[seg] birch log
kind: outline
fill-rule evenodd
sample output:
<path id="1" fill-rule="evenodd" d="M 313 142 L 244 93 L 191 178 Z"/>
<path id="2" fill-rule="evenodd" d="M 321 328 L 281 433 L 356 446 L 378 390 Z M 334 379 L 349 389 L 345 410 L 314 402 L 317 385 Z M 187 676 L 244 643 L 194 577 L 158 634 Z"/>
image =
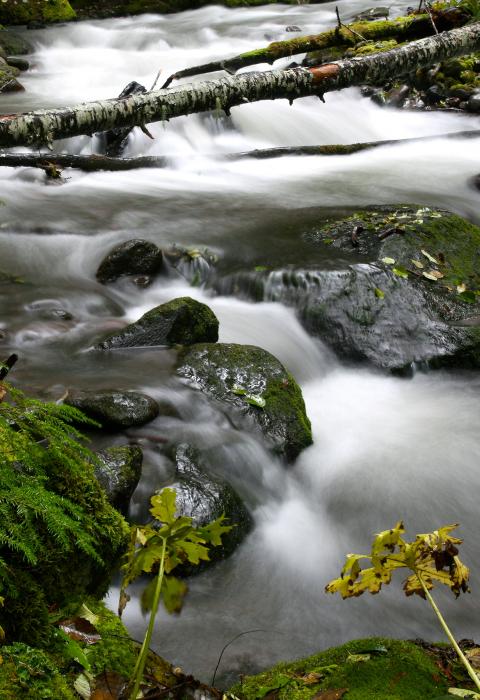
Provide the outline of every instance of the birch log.
<path id="1" fill-rule="evenodd" d="M 304 96 L 315 95 L 323 99 L 324 93 L 358 85 L 379 85 L 434 63 L 480 50 L 480 21 L 467 26 L 417 41 L 385 52 L 333 62 L 315 67 L 245 73 L 237 76 L 226 76 L 212 81 L 193 83 L 124 98 L 85 103 L 71 107 L 4 116 L 0 118 L 0 147 L 50 144 L 53 140 L 129 126 L 144 126 L 149 123 L 198 112 L 222 109 L 228 114 L 231 107 L 250 102 L 287 98 L 290 102 Z"/>

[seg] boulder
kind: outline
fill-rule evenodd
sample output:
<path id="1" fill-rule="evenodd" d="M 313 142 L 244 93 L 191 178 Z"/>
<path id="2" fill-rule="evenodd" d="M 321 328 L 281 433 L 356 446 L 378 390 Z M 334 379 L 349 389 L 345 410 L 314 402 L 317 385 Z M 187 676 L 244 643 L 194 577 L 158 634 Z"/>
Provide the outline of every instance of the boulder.
<path id="1" fill-rule="evenodd" d="M 154 419 L 159 413 L 159 406 L 153 398 L 143 393 L 132 391 L 125 392 L 112 390 L 103 390 L 101 391 L 72 391 L 65 400 L 65 404 L 72 406 L 80 410 L 90 418 L 100 423 L 102 428 L 121 429 L 142 425 Z"/>
<path id="2" fill-rule="evenodd" d="M 312 443 L 311 425 L 306 413 L 301 390 L 293 377 L 275 357 L 262 348 L 247 345 L 206 343 L 194 345 L 181 351 L 178 358 L 177 374 L 193 383 L 209 396 L 221 403 L 228 410 L 234 424 L 238 427 L 253 424 L 265 437 L 275 452 L 290 462 L 295 460 L 301 450 Z"/>
<path id="3" fill-rule="evenodd" d="M 32 22 L 45 22 L 49 23 L 72 20 L 76 18 L 76 14 L 67 0 L 9 0 L 5 3 L 0 1 L 0 22 L 6 24 L 28 24 Z"/>
<path id="4" fill-rule="evenodd" d="M 96 455 L 98 462 L 94 465 L 95 477 L 105 492 L 109 503 L 123 514 L 127 513 L 130 500 L 141 477 L 143 456 L 141 448 L 135 445 L 125 445 L 113 447 L 98 451 Z"/>
<path id="5" fill-rule="evenodd" d="M 32 45 L 21 35 L 13 31 L 0 28 L 0 47 L 4 52 L 6 56 L 18 56 L 33 53 L 34 49 Z"/>
<path id="6" fill-rule="evenodd" d="M 139 239 L 131 239 L 115 247 L 102 261 L 96 273 L 96 278 L 100 283 L 105 284 L 112 282 L 123 276 L 132 275 L 155 275 L 162 271 L 164 264 L 162 251 L 155 244 L 145 240 Z"/>
<path id="7" fill-rule="evenodd" d="M 16 68 L 7 64 L 6 60 L 0 57 L 0 92 L 7 92 L 21 90 L 23 89 L 16 79 L 19 74 L 19 70 Z"/>
<path id="8" fill-rule="evenodd" d="M 218 320 L 214 314 L 208 306 L 189 297 L 181 297 L 156 307 L 145 314 L 137 321 L 128 325 L 120 331 L 109 335 L 100 343 L 96 347 L 104 350 L 129 347 L 188 345 L 200 342 L 216 342 L 218 338 Z"/>
<path id="9" fill-rule="evenodd" d="M 480 366 L 480 319 L 477 300 L 480 287 L 480 228 L 445 210 L 405 205 L 396 207 L 378 207 L 359 212 L 349 217 L 317 226 L 305 234 L 315 248 L 329 258 L 328 266 L 309 262 L 304 265 L 287 266 L 269 271 L 239 273 L 221 281 L 223 294 L 235 290 L 258 299 L 281 301 L 296 308 L 305 327 L 329 346 L 339 355 L 349 360 L 363 360 L 385 370 L 410 371 L 412 365 L 426 363 L 433 367 L 450 366 L 461 368 Z"/>

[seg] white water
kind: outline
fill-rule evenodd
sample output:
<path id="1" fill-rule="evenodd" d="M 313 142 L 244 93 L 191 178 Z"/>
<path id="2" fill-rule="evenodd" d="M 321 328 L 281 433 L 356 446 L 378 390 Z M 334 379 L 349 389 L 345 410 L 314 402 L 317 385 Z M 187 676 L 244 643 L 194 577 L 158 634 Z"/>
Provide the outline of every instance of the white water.
<path id="1" fill-rule="evenodd" d="M 0 330 L 7 334 L 2 346 L 20 352 L 17 380 L 46 396 L 59 397 L 66 386 L 127 387 L 173 397 L 183 419 L 158 419 L 148 430 L 196 442 L 216 453 L 211 468 L 223 468 L 254 512 L 256 528 L 232 559 L 192 581 L 185 609 L 179 618 L 161 617 L 156 642 L 159 653 L 208 680 L 223 645 L 241 631 L 263 629 L 238 639 L 226 653 L 219 673 L 249 672 L 281 658 L 292 658 L 356 636 L 375 634 L 439 639 L 440 635 L 422 601 L 404 599 L 396 589 L 374 598 L 343 602 L 323 594 L 324 583 L 339 572 L 345 552 L 367 550 L 371 534 L 404 517 L 412 534 L 455 521 L 462 522 L 466 561 L 478 570 L 480 551 L 477 529 L 480 486 L 479 385 L 477 374 L 461 377 L 438 373 L 405 381 L 339 366 L 326 350 L 303 331 L 291 311 L 279 304 L 250 304 L 230 298 L 213 298 L 176 280 L 162 281 L 142 291 L 124 282 L 108 289 L 95 283 L 95 270 L 103 255 L 120 241 L 142 236 L 158 243 L 208 246 L 221 256 L 250 266 L 277 256 L 287 263 L 306 254 L 292 232 L 324 217 L 327 208 L 408 201 L 444 206 L 480 222 L 478 193 L 467 182 L 478 170 L 478 139 L 392 146 L 346 157 L 285 158 L 268 161 L 218 161 L 219 154 L 270 146 L 338 143 L 436 134 L 478 127 L 476 120 L 454 114 L 401 112 L 381 109 L 351 90 L 327 96 L 326 106 L 313 99 L 234 107 L 231 120 L 196 115 L 152 126 L 155 142 L 136 132 L 127 154 L 171 155 L 171 166 L 163 170 L 88 174 L 69 172 L 65 184 L 51 185 L 37 171 L 0 169 L 1 196 L 0 267 L 25 279 L 25 285 L 0 286 Z M 320 31 L 334 23 L 334 4 L 230 10 L 214 7 L 167 17 L 154 16 L 76 24 L 29 34 L 36 41 L 35 69 L 24 76 L 25 95 L 2 96 L 3 112 L 116 95 L 133 78 L 149 86 L 161 66 L 163 79 L 174 70 L 239 52 L 286 36 L 285 26 L 297 23 L 305 32 Z M 106 358 L 85 351 L 103 332 L 137 317 L 152 306 L 185 293 L 207 301 L 220 319 L 221 340 L 257 344 L 279 356 L 302 384 L 316 442 L 287 473 L 253 437 L 238 432 L 202 398 L 171 379 L 172 353 L 152 350 L 122 353 Z M 473 597 L 454 602 L 440 595 L 458 636 L 474 636 L 477 628 L 479 579 L 474 574 Z M 163 466 L 152 449 L 146 453 L 146 473 L 153 489 Z M 129 604 L 126 618 L 134 635 L 140 638 L 144 623 L 134 603 Z M 89 153 L 96 144 L 82 138 L 58 145 L 59 150 Z M 369 4 L 357 0 L 339 4 L 344 20 Z"/>

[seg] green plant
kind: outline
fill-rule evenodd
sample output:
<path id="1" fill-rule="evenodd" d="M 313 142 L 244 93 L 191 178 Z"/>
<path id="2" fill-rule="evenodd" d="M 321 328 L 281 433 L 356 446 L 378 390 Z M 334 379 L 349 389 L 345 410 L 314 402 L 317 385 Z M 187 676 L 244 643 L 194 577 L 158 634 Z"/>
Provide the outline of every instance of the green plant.
<path id="1" fill-rule="evenodd" d="M 23 640 L 33 643 L 48 642 L 48 610 L 52 605 L 63 604 L 73 599 L 76 593 L 83 595 L 96 577 L 105 576 L 104 561 L 113 556 L 126 541 L 126 526 L 120 515 L 109 506 L 93 474 L 94 455 L 82 444 L 84 440 L 72 423 L 88 422 L 80 412 L 70 407 L 30 399 L 9 384 L 0 382 L 0 592 L 4 599 L 0 620 L 8 641 Z"/>
<path id="2" fill-rule="evenodd" d="M 405 579 L 403 588 L 407 596 L 417 594 L 429 602 L 449 640 L 476 687 L 480 690 L 480 679 L 468 660 L 461 650 L 430 592 L 435 583 L 441 583 L 450 588 L 457 598 L 461 592 L 468 592 L 469 569 L 458 558 L 458 546 L 462 540 L 449 534 L 459 525 L 448 525 L 426 534 L 418 534 L 413 542 L 407 542 L 402 536 L 405 530 L 402 522 L 398 522 L 394 528 L 382 532 L 374 537 L 370 555 L 356 554 L 348 554 L 340 576 L 329 583 L 325 590 L 330 593 L 340 593 L 343 598 L 357 597 L 368 591 L 373 594 L 378 593 L 383 585 L 391 582 L 393 572 L 398 569 L 409 569 L 412 573 Z M 360 560 L 368 560 L 373 565 L 362 570 Z M 476 693 L 472 696 L 480 700 L 480 694 Z"/>
<path id="3" fill-rule="evenodd" d="M 144 589 L 141 601 L 144 612 L 150 611 L 149 624 L 137 659 L 130 686 L 129 700 L 136 700 L 140 688 L 160 600 L 162 600 L 168 612 L 180 612 L 188 588 L 185 582 L 170 574 L 176 567 L 187 562 L 194 565 L 209 560 L 208 547 L 221 545 L 221 537 L 233 527 L 224 525 L 224 515 L 204 527 L 195 527 L 191 517 L 184 516 L 176 517 L 176 492 L 172 489 L 166 488 L 152 497 L 150 511 L 154 519 L 154 524 L 132 527 L 130 544 L 123 569 L 124 573 L 120 594 L 119 615 L 121 615 L 129 598 L 126 592 L 127 586 L 142 574 L 157 571 L 156 575 Z"/>

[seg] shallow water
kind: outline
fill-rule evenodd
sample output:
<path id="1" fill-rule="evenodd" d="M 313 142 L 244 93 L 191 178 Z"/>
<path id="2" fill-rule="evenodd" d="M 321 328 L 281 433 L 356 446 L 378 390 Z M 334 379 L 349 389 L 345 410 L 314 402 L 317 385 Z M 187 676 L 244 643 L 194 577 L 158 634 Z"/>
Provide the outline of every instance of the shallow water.
<path id="1" fill-rule="evenodd" d="M 126 281 L 106 288 L 94 280 L 99 261 L 118 242 L 141 236 L 162 245 L 208 246 L 225 265 L 249 266 L 274 262 L 303 262 L 312 252 L 300 236 L 334 210 L 374 203 L 412 202 L 447 207 L 480 223 L 479 194 L 468 183 L 478 171 L 478 139 L 394 145 L 345 157 L 293 157 L 271 160 L 220 160 L 220 155 L 273 146 L 339 143 L 429 135 L 478 127 L 478 121 L 464 115 L 445 113 L 408 113 L 382 109 L 350 90 L 328 96 L 324 106 L 315 98 L 233 107 L 231 118 L 195 115 L 152 126 L 153 142 L 135 131 L 127 155 L 169 155 L 171 164 L 166 169 L 90 174 L 67 172 L 63 184 L 50 184 L 34 169 L 0 169 L 0 268 L 23 280 L 0 285 L 0 349 L 4 355 L 15 348 L 21 359 L 15 371 L 16 381 L 42 396 L 56 399 L 72 386 L 140 388 L 155 396 L 170 396 L 182 419 L 160 418 L 148 427 L 148 433 L 198 443 L 211 455 L 211 469 L 225 472 L 254 513 L 255 529 L 233 558 L 192 581 L 185 608 L 180 617 L 162 615 L 154 643 L 159 653 L 208 681 L 224 644 L 243 631 L 259 629 L 236 640 L 225 653 L 219 672 L 224 681 L 282 658 L 292 658 L 356 636 L 376 634 L 437 639 L 441 636 L 422 600 L 406 600 L 394 589 L 374 598 L 343 602 L 323 594 L 325 583 L 339 572 L 345 552 L 367 550 L 371 534 L 404 517 L 412 534 L 459 520 L 465 540 L 465 560 L 474 567 L 479 558 L 477 494 L 480 490 L 479 381 L 477 375 L 429 374 L 405 382 L 363 369 L 342 367 L 319 342 L 307 336 L 291 310 L 278 303 L 250 303 L 188 286 L 181 278 L 164 279 L 143 290 Z M 334 3 L 320 5 L 228 10 L 217 6 L 171 16 L 152 16 L 73 24 L 27 34 L 35 43 L 34 69 L 22 78 L 28 92 L 1 98 L 3 112 L 113 96 L 134 78 L 149 87 L 160 67 L 164 78 L 177 69 L 246 50 L 286 36 L 285 26 L 297 23 L 306 33 L 321 31 L 334 23 Z M 254 436 L 233 430 L 227 420 L 207 400 L 173 378 L 174 352 L 154 349 L 118 352 L 104 356 L 88 350 L 99 337 L 160 303 L 187 294 L 209 303 L 220 320 L 220 340 L 260 345 L 275 354 L 301 382 L 316 441 L 288 472 L 268 454 Z M 476 635 L 478 576 L 473 576 L 473 596 L 456 602 L 439 594 L 459 638 Z M 134 510 L 167 473 L 160 455 L 146 442 L 145 476 L 134 499 Z M 80 138 L 56 144 L 57 151 L 94 153 L 96 139 Z M 140 638 L 145 622 L 133 601 L 125 615 L 133 635 Z M 357 0 L 338 4 L 345 20 L 368 5 Z M 408 3 L 395 3 L 396 13 Z"/>

